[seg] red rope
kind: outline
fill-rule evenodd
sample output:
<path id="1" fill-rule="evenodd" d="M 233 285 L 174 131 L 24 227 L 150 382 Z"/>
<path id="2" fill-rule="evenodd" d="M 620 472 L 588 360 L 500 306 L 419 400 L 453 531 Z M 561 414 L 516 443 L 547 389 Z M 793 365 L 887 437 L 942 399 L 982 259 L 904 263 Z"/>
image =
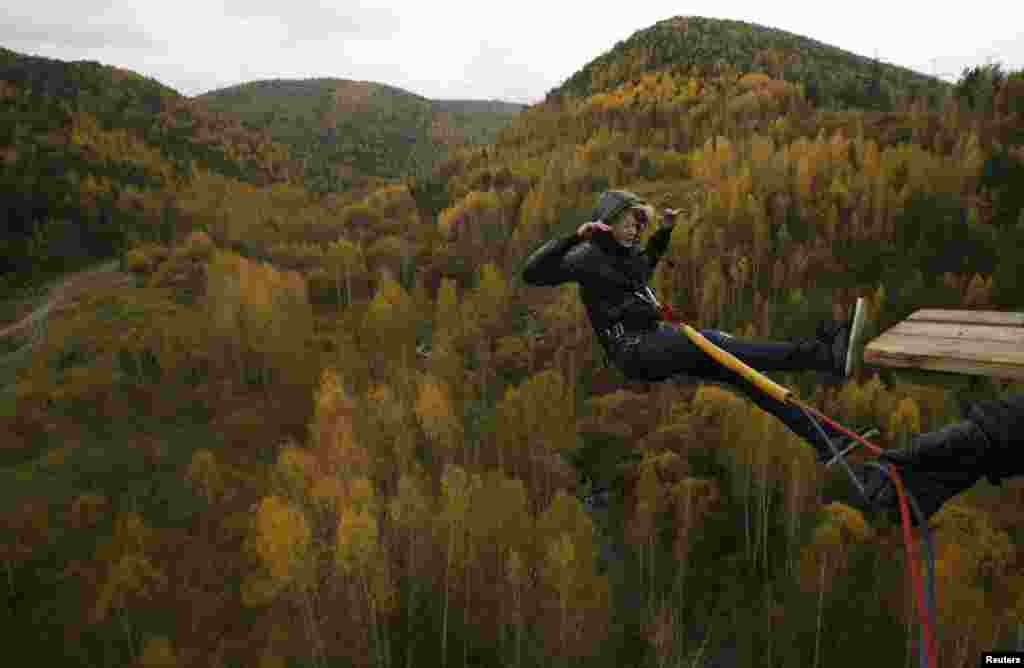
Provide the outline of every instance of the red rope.
<path id="1" fill-rule="evenodd" d="M 918 567 L 915 543 L 906 494 L 903 482 L 896 469 L 892 464 L 888 464 L 888 469 L 897 492 L 907 560 L 908 573 L 912 583 L 915 600 L 924 636 L 924 651 L 927 655 L 929 668 L 937 668 L 936 653 L 933 630 L 926 609 L 924 587 Z M 881 454 L 883 450 L 856 433 L 835 421 L 804 402 L 792 398 L 788 400 L 799 405 L 837 430 L 865 446 L 876 455 Z M 670 305 L 664 304 L 660 308 L 663 319 L 675 324 L 684 324 L 681 319 L 677 319 Z"/>
<path id="2" fill-rule="evenodd" d="M 914 587 L 915 600 L 924 636 L 924 650 L 927 654 L 929 668 L 937 667 L 933 629 L 927 614 L 923 581 L 918 570 L 916 548 L 904 484 L 894 465 L 888 463 L 887 467 L 897 490 L 909 575 Z M 798 403 L 834 428 L 857 440 L 877 454 L 883 453 L 882 449 L 836 422 L 813 407 L 803 402 Z"/>

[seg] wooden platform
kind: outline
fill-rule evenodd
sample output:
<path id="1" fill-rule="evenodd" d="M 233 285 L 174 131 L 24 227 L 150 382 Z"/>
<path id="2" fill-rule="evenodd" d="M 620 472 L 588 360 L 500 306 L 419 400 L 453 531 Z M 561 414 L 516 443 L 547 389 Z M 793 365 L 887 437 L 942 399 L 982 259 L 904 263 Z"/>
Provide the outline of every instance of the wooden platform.
<path id="1" fill-rule="evenodd" d="M 866 366 L 898 367 L 1018 380 L 1024 380 L 1024 313 L 1015 312 L 924 309 L 916 312 L 866 345 L 863 358 Z"/>

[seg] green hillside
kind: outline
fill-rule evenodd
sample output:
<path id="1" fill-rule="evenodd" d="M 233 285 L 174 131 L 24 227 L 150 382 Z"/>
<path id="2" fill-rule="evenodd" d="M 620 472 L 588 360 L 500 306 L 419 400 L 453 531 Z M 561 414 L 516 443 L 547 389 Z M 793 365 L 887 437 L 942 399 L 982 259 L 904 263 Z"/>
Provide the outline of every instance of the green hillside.
<path id="1" fill-rule="evenodd" d="M 272 140 L 264 131 L 244 127 L 236 118 L 213 112 L 159 83 L 126 70 L 89 62 L 66 62 L 0 50 L 0 210 L 6 225 L 0 244 L 0 283 L 21 283 L 48 271 L 65 271 L 95 259 L 108 257 L 138 238 L 173 238 L 189 189 L 202 174 L 253 187 L 293 181 L 299 170 L 285 146 Z"/>
<path id="2" fill-rule="evenodd" d="M 429 172 L 451 147 L 491 141 L 499 128 L 505 126 L 523 106 L 508 103 L 481 101 L 432 101 L 401 89 L 378 83 L 338 79 L 256 81 L 206 93 L 197 98 L 210 108 L 235 114 L 253 126 L 267 128 L 274 138 L 289 145 L 296 156 L 306 161 L 305 180 L 309 187 L 320 190 L 340 190 L 362 175 L 392 178 Z"/>
<path id="3" fill-rule="evenodd" d="M 942 81 L 904 68 L 876 61 L 803 36 L 742 21 L 715 19 L 693 16 L 676 16 L 637 32 L 576 72 L 563 84 L 549 93 L 549 98 L 569 95 L 584 96 L 612 89 L 645 73 L 666 68 L 675 72 L 709 72 L 725 65 L 739 72 L 762 72 L 774 78 L 803 84 L 810 103 L 822 107 L 890 110 L 899 96 L 937 100 L 950 86 Z"/>

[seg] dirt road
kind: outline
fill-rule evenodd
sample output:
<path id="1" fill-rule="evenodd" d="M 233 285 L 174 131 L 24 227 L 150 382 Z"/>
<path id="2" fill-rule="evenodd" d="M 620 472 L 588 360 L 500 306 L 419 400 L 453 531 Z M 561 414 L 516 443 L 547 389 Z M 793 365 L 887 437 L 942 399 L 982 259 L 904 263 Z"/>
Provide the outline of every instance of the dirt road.
<path id="1" fill-rule="evenodd" d="M 131 275 L 118 271 L 118 261 L 114 260 L 98 266 L 72 274 L 64 278 L 50 291 L 39 306 L 16 322 L 0 329 L 0 338 L 31 333 L 33 326 L 41 325 L 49 313 L 58 307 L 71 302 L 78 296 L 93 289 L 132 284 Z"/>

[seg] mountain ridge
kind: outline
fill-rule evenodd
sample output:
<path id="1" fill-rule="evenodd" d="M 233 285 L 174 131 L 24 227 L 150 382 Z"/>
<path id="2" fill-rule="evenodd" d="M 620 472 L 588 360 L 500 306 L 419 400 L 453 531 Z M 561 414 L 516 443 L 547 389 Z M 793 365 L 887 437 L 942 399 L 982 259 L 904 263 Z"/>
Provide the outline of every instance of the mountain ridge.
<path id="1" fill-rule="evenodd" d="M 433 100 L 402 88 L 385 83 L 334 77 L 314 77 L 305 79 L 283 78 L 256 80 L 206 92 L 195 99 L 212 109 L 236 114 L 247 123 L 267 129 L 278 140 L 287 144 L 305 161 L 307 182 L 316 190 L 338 190 L 359 173 L 386 178 L 425 173 L 437 166 L 451 147 L 491 142 L 501 127 L 526 106 L 497 100 Z"/>
<path id="2" fill-rule="evenodd" d="M 792 82 L 803 82 L 811 101 L 822 106 L 842 108 L 886 108 L 891 106 L 894 93 L 934 97 L 952 87 L 947 82 L 907 68 L 882 62 L 803 35 L 746 21 L 682 15 L 664 19 L 637 31 L 579 69 L 547 94 L 546 101 L 567 96 L 583 96 L 611 89 L 631 78 L 662 69 L 679 69 L 693 66 L 715 69 L 727 64 L 742 73 L 759 72 Z M 856 83 L 857 78 L 876 83 L 877 89 L 864 92 L 865 85 Z"/>

